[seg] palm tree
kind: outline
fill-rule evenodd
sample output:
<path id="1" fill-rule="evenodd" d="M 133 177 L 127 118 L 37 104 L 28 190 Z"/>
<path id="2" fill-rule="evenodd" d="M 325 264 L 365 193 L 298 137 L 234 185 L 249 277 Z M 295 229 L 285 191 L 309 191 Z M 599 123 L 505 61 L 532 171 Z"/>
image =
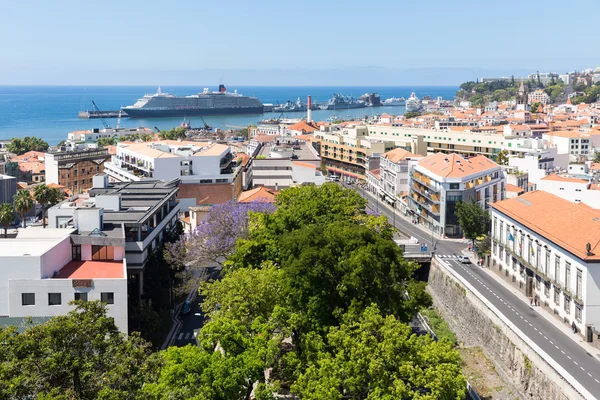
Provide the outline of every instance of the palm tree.
<path id="1" fill-rule="evenodd" d="M 35 187 L 33 197 L 42 207 L 43 228 L 47 227 L 46 226 L 45 216 L 46 214 L 46 204 L 54 205 L 60 200 L 62 196 L 60 190 L 57 188 L 50 188 L 45 184 L 41 184 Z"/>
<path id="2" fill-rule="evenodd" d="M 23 227 L 26 227 L 26 215 L 33 207 L 33 199 L 29 190 L 24 189 L 20 189 L 17 193 L 13 198 L 13 201 L 15 209 L 21 217 L 23 223 Z"/>
<path id="3" fill-rule="evenodd" d="M 15 213 L 12 205 L 7 203 L 2 203 L 4 204 L 0 204 L 0 223 L 4 228 L 4 237 L 7 238 L 7 231 L 8 227 L 15 219 Z"/>

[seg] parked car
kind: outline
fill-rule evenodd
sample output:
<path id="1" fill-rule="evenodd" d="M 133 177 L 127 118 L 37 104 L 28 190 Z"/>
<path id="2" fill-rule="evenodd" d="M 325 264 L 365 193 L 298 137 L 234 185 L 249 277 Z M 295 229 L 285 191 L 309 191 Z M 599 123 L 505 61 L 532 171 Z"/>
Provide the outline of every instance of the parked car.
<path id="1" fill-rule="evenodd" d="M 181 315 L 187 315 L 190 313 L 191 309 L 191 302 L 190 300 L 186 300 L 181 310 Z"/>
<path id="2" fill-rule="evenodd" d="M 471 262 L 469 257 L 465 255 L 463 255 L 459 257 L 460 262 L 464 264 L 470 264 Z"/>

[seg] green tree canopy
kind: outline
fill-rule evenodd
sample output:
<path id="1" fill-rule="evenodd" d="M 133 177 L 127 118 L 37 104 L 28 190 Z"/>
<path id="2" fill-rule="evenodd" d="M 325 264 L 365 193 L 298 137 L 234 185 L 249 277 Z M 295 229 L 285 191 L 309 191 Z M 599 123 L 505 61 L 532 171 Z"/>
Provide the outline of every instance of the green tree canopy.
<path id="1" fill-rule="evenodd" d="M 30 151 L 36 151 L 45 152 L 49 147 L 48 143 L 39 138 L 27 136 L 23 138 L 13 138 L 7 148 L 8 152 L 20 155 Z"/>
<path id="2" fill-rule="evenodd" d="M 126 338 L 116 327 L 112 318 L 106 316 L 106 307 L 99 302 L 76 302 L 76 309 L 63 316 L 56 316 L 43 325 L 31 325 L 22 333 L 18 333 L 15 328 L 0 329 L 0 393 L 7 398 L 82 399 L 133 399 L 143 384 L 142 374 L 150 365 L 146 363 L 148 354 L 148 344 L 141 340 L 137 334 L 133 334 Z"/>
<path id="3" fill-rule="evenodd" d="M 477 202 L 473 200 L 470 202 L 458 202 L 456 206 L 456 214 L 460 226 L 466 238 L 473 240 L 479 236 L 487 233 L 489 224 L 489 216 L 488 212 L 482 209 Z"/>
<path id="4" fill-rule="evenodd" d="M 25 189 L 20 189 L 17 193 L 13 198 L 13 202 L 15 209 L 21 217 L 22 222 L 24 227 L 26 227 L 26 216 L 29 211 L 33 208 L 34 204 L 33 199 L 29 190 Z"/>
<path id="5" fill-rule="evenodd" d="M 33 196 L 35 200 L 42 206 L 43 214 L 42 216 L 43 220 L 43 227 L 46 228 L 46 205 L 52 205 L 57 204 L 62 197 L 61 191 L 57 188 L 52 188 L 44 184 L 40 184 L 34 188 L 34 192 Z"/>
<path id="6" fill-rule="evenodd" d="M 167 131 L 160 131 L 159 136 L 160 139 L 167 140 L 171 140 L 184 139 L 188 136 L 186 135 L 187 129 L 184 127 L 177 127 Z"/>
<path id="7" fill-rule="evenodd" d="M 105 147 L 111 145 L 115 145 L 117 142 L 116 136 L 111 138 L 102 138 L 97 141 L 97 145 L 100 149 L 100 147 Z"/>
<path id="8" fill-rule="evenodd" d="M 4 229 L 4 233 L 5 239 L 7 236 L 7 231 L 10 224 L 14 222 L 15 218 L 15 213 L 14 209 L 12 205 L 8 203 L 0 204 L 0 224 Z"/>
<path id="9" fill-rule="evenodd" d="M 407 119 L 411 119 L 422 115 L 421 112 L 415 111 L 411 111 L 413 112 L 406 112 L 404 115 L 405 118 Z"/>
<path id="10" fill-rule="evenodd" d="M 596 163 L 600 163 L 600 151 L 596 151 L 593 156 L 593 162 Z"/>
<path id="11" fill-rule="evenodd" d="M 339 327 L 333 327 L 327 335 L 325 344 L 317 344 L 322 338 L 315 336 L 309 337 L 313 354 L 307 357 L 311 360 L 306 370 L 291 388 L 304 400 L 339 399 L 406 399 L 410 398 L 427 399 L 463 399 L 465 395 L 466 382 L 461 372 L 459 355 L 449 342 L 436 343 L 428 336 L 412 336 L 410 326 L 401 323 L 391 315 L 384 317 L 376 306 L 369 306 L 358 316 L 350 313 Z"/>
<path id="12" fill-rule="evenodd" d="M 499 165 L 508 165 L 508 151 L 506 150 L 501 150 L 501 151 L 497 153 L 495 162 L 496 161 Z"/>

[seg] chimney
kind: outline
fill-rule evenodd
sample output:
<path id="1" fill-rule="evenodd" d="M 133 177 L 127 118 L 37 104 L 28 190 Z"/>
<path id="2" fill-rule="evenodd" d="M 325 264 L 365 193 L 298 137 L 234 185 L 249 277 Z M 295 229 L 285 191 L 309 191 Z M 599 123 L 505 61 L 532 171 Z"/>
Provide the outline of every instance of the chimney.
<path id="1" fill-rule="evenodd" d="M 312 98 L 309 94 L 307 101 L 307 123 L 312 123 Z"/>

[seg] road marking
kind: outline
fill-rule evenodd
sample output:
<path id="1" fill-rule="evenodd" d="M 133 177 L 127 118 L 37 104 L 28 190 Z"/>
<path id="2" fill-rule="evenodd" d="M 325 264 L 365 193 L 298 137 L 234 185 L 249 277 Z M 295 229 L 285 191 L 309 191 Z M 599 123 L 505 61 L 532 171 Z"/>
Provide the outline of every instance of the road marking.
<path id="1" fill-rule="evenodd" d="M 181 340 L 183 338 L 184 334 L 185 333 L 181 332 L 178 337 L 178 340 Z"/>
<path id="2" fill-rule="evenodd" d="M 521 319 L 524 319 L 522 315 L 519 315 Z"/>
<path id="3" fill-rule="evenodd" d="M 537 329 L 538 328 L 534 327 L 534 330 L 537 331 Z"/>
<path id="4" fill-rule="evenodd" d="M 539 334 L 542 335 L 542 333 L 543 332 L 539 331 Z"/>
<path id="5" fill-rule="evenodd" d="M 567 355 L 568 359 L 571 360 L 571 357 Z"/>
<path id="6" fill-rule="evenodd" d="M 596 382 L 599 383 L 600 383 L 600 381 L 597 380 L 599 379 L 595 379 Z"/>
<path id="7" fill-rule="evenodd" d="M 532 326 L 534 326 L 532 324 L 528 322 L 529 325 Z"/>
<path id="8" fill-rule="evenodd" d="M 585 372 L 585 370 L 582 366 L 581 368 L 580 366 L 581 370 Z"/>
<path id="9" fill-rule="evenodd" d="M 544 335 L 544 337 L 547 341 L 549 339 Z"/>
<path id="10" fill-rule="evenodd" d="M 562 349 L 561 352 L 562 354 L 566 354 L 565 353 Z"/>
<path id="11" fill-rule="evenodd" d="M 187 333 L 186 334 L 184 339 L 187 340 L 189 339 L 191 334 L 189 332 Z"/>
<path id="12" fill-rule="evenodd" d="M 548 342 L 551 344 L 553 344 L 553 342 L 551 341 Z"/>
<path id="13" fill-rule="evenodd" d="M 573 361 L 575 365 L 577 365 L 579 364 L 575 361 Z"/>
<path id="14" fill-rule="evenodd" d="M 587 374 L 591 377 L 593 376 L 588 372 Z"/>

